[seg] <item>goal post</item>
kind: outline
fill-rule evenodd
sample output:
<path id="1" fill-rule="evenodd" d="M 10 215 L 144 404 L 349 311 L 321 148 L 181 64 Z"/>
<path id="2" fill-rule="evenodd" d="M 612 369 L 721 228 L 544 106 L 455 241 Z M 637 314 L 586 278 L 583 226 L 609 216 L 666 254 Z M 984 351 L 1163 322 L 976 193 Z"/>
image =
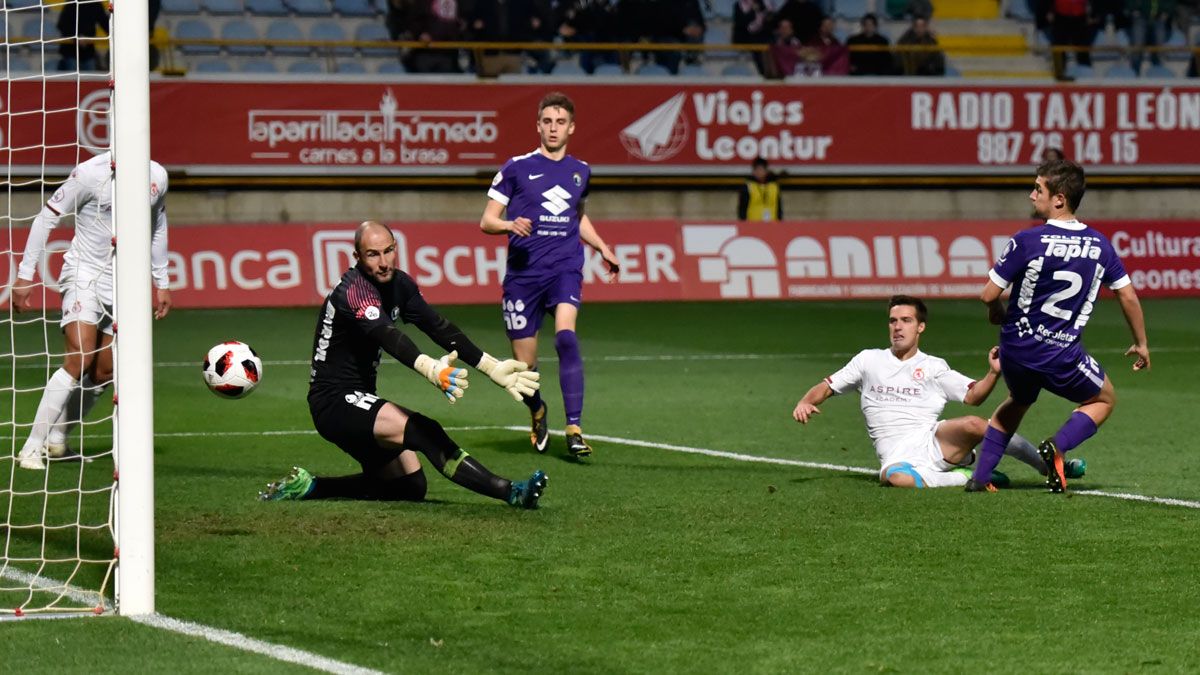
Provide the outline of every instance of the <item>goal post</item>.
<path id="1" fill-rule="evenodd" d="M 114 434 L 117 468 L 117 564 L 116 607 L 122 616 L 154 613 L 154 555 L 153 388 L 152 296 L 149 275 L 151 258 L 149 57 L 148 4 L 146 0 L 115 0 L 111 17 L 113 92 L 111 127 L 114 163 L 113 214 L 116 243 L 115 311 L 118 330 L 114 341 L 116 405 Z"/>

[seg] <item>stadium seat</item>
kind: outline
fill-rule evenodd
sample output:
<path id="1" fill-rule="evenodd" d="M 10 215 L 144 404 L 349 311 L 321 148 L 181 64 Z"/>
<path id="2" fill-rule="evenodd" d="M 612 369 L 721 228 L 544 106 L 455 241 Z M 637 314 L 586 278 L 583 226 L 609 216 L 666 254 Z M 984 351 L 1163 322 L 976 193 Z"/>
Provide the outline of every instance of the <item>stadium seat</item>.
<path id="1" fill-rule="evenodd" d="M 1108 69 L 1104 74 L 1105 79 L 1136 79 L 1138 75 L 1129 64 L 1123 61 L 1119 61 Z"/>
<path id="2" fill-rule="evenodd" d="M 1178 28 L 1173 29 L 1169 38 L 1163 43 L 1163 47 L 1176 49 L 1179 51 L 1168 51 L 1161 53 L 1164 60 L 1175 62 L 1187 61 L 1191 55 L 1183 49 L 1187 47 L 1185 36 Z"/>
<path id="3" fill-rule="evenodd" d="M 757 70 L 752 64 L 743 62 L 736 62 L 726 66 L 721 70 L 721 75 L 725 77 L 758 77 L 759 74 Z"/>
<path id="4" fill-rule="evenodd" d="M 225 22 L 221 28 L 221 40 L 243 40 L 258 41 L 262 39 L 254 25 L 244 20 L 238 19 Z M 254 44 L 252 45 L 229 45 L 225 47 L 228 53 L 233 55 L 256 56 L 266 54 L 266 48 L 264 44 Z"/>
<path id="5" fill-rule="evenodd" d="M 869 11 L 868 0 L 838 0 L 835 4 L 835 14 L 844 19 L 857 22 L 861 17 Z"/>
<path id="6" fill-rule="evenodd" d="M 331 15 L 332 11 L 328 0 L 283 0 L 291 11 L 300 16 L 322 16 L 327 17 Z"/>
<path id="7" fill-rule="evenodd" d="M 9 11 L 41 7 L 41 0 L 5 0 L 3 7 Z"/>
<path id="8" fill-rule="evenodd" d="M 200 61 L 191 67 L 191 71 L 197 73 L 229 73 L 233 72 L 233 68 L 226 60 L 214 59 L 208 59 Z"/>
<path id="9" fill-rule="evenodd" d="M 1005 15 L 1010 18 L 1020 21 L 1034 21 L 1034 14 L 1029 0 L 1007 0 L 1005 7 Z"/>
<path id="10" fill-rule="evenodd" d="M 367 69 L 361 61 L 350 59 L 341 59 L 336 63 L 335 72 L 343 74 L 364 74 L 368 72 Z"/>
<path id="11" fill-rule="evenodd" d="M 265 35 L 266 41 L 297 41 L 305 39 L 298 26 L 289 19 L 281 19 L 270 22 Z M 306 46 L 273 45 L 271 49 L 272 53 L 278 55 L 307 55 L 312 50 Z"/>
<path id="12" fill-rule="evenodd" d="M 681 64 L 679 74 L 684 77 L 705 78 L 711 77 L 710 73 L 704 64 L 696 63 L 686 63 Z"/>
<path id="13" fill-rule="evenodd" d="M 203 7 L 206 12 L 213 15 L 241 15 L 244 11 L 242 0 L 203 0 Z"/>
<path id="14" fill-rule="evenodd" d="M 562 76 L 584 76 L 586 73 L 575 58 L 570 58 L 557 61 L 552 72 L 553 75 Z"/>
<path id="15" fill-rule="evenodd" d="M 701 3 L 702 5 L 707 4 L 710 8 L 704 15 L 710 19 L 716 18 L 732 20 L 734 6 L 738 0 L 712 0 L 708 3 Z"/>
<path id="16" fill-rule="evenodd" d="M 290 13 L 281 0 L 245 0 L 245 5 L 246 11 L 255 16 L 286 16 Z"/>
<path id="17" fill-rule="evenodd" d="M 165 14 L 199 14 L 201 10 L 198 0 L 162 0 L 161 5 L 161 12 Z"/>
<path id="18" fill-rule="evenodd" d="M 604 63 L 596 66 L 593 74 L 599 76 L 623 76 L 625 73 L 619 64 L 609 63 Z"/>
<path id="19" fill-rule="evenodd" d="M 1104 30 L 1098 31 L 1092 46 L 1101 49 L 1093 50 L 1092 56 L 1095 61 L 1106 60 L 1110 61 L 1120 59 L 1123 54 L 1118 48 L 1124 48 L 1130 45 L 1127 33 L 1122 30 L 1116 30 L 1110 25 Z"/>
<path id="20" fill-rule="evenodd" d="M 952 64 L 946 63 L 944 71 L 944 77 L 951 78 L 962 78 L 962 73 L 958 68 Z"/>
<path id="21" fill-rule="evenodd" d="M 1148 64 L 1143 75 L 1145 79 L 1174 79 L 1176 76 L 1175 72 L 1165 65 L 1157 64 Z"/>
<path id="22" fill-rule="evenodd" d="M 1072 79 L 1090 79 L 1096 77 L 1095 72 L 1092 66 L 1080 65 L 1072 62 L 1067 64 L 1065 71 L 1066 76 Z"/>
<path id="23" fill-rule="evenodd" d="M 651 62 L 643 64 L 635 70 L 635 74 L 639 76 L 648 77 L 670 77 L 672 73 L 665 67 L 656 63 Z"/>
<path id="24" fill-rule="evenodd" d="M 273 60 L 261 58 L 244 60 L 238 68 L 239 72 L 248 73 L 277 73 L 278 70 Z"/>
<path id="25" fill-rule="evenodd" d="M 374 5 L 368 0 L 333 0 L 333 8 L 334 12 L 341 16 L 354 17 L 374 17 L 378 13 Z"/>
<path id="26" fill-rule="evenodd" d="M 323 61 L 314 59 L 303 59 L 292 63 L 287 69 L 289 73 L 322 73 L 326 72 L 325 66 Z"/>
<path id="27" fill-rule="evenodd" d="M 397 60 L 386 60 L 380 62 L 376 70 L 377 73 L 386 74 L 403 74 L 407 72 L 403 64 Z"/>
<path id="28" fill-rule="evenodd" d="M 7 61 L 3 66 L 10 72 L 34 72 L 33 63 L 28 59 L 22 56 L 10 54 Z"/>
<path id="29" fill-rule="evenodd" d="M 704 40 L 704 45 L 723 45 L 732 43 L 731 24 L 710 24 L 705 31 Z M 730 58 L 738 56 L 740 52 L 733 52 L 726 50 L 711 50 L 705 51 L 705 56 L 711 58 Z"/>
<path id="30" fill-rule="evenodd" d="M 340 24 L 332 21 L 319 21 L 312 25 L 309 32 L 309 40 L 334 42 L 347 40 L 346 33 Z M 353 48 L 348 46 L 339 46 L 335 47 L 318 47 L 319 52 L 324 53 L 331 52 L 339 56 L 347 56 L 353 54 Z"/>
<path id="31" fill-rule="evenodd" d="M 387 30 L 381 23 L 373 22 L 359 23 L 354 34 L 354 40 L 360 42 L 389 41 L 390 37 Z M 359 47 L 360 54 L 371 56 L 386 56 L 393 55 L 397 52 L 396 48 L 390 47 Z"/>
<path id="32" fill-rule="evenodd" d="M 24 38 L 51 39 L 59 37 L 59 32 L 56 26 L 56 20 L 55 16 L 47 12 L 41 17 L 32 17 L 24 21 L 19 36 Z M 0 23 L 0 32 L 4 29 L 3 23 Z"/>
<path id="33" fill-rule="evenodd" d="M 175 39 L 216 39 L 209 22 L 199 19 L 185 19 L 176 24 L 173 31 Z M 220 48 L 215 45 L 181 45 L 179 48 L 182 53 L 188 55 L 214 55 L 220 53 Z"/>

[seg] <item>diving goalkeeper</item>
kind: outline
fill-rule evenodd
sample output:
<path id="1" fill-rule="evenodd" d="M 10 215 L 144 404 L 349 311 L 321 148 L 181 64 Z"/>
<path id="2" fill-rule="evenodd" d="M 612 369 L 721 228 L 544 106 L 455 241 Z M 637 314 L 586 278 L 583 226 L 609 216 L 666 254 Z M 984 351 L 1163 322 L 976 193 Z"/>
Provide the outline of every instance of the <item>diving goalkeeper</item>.
<path id="1" fill-rule="evenodd" d="M 361 473 L 338 477 L 315 476 L 298 467 L 260 494 L 261 500 L 346 498 L 350 499 L 422 501 L 428 487 L 417 453 L 424 454 L 437 470 L 459 486 L 522 508 L 535 509 L 548 481 L 543 471 L 535 471 L 527 480 L 514 482 L 493 474 L 451 439 L 437 421 L 379 397 L 375 392 L 381 350 L 424 376 L 454 404 L 468 386 L 466 370 L 452 365 L 457 356 L 472 364 L 519 401 L 539 388 L 538 373 L 516 360 L 499 361 L 483 351 L 425 301 L 413 279 L 396 267 L 397 249 L 392 231 L 376 221 L 363 222 L 355 231 L 355 266 L 346 272 L 322 304 L 315 331 L 308 403 L 317 432 L 359 462 Z M 398 319 L 415 326 L 450 353 L 438 360 L 426 355 L 393 323 Z"/>

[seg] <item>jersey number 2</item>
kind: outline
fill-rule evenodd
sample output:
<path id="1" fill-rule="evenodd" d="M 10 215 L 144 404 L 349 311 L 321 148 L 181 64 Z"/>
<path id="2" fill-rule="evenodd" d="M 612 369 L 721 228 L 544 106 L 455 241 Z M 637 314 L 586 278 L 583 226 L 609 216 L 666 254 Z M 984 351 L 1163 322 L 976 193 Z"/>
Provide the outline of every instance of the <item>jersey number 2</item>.
<path id="1" fill-rule="evenodd" d="M 1068 287 L 1064 289 L 1051 294 L 1042 305 L 1041 312 L 1068 322 L 1072 317 L 1073 311 L 1059 307 L 1057 303 L 1071 299 L 1081 290 L 1083 283 L 1082 276 L 1072 271 L 1060 270 L 1053 273 L 1053 279 L 1068 282 Z"/>

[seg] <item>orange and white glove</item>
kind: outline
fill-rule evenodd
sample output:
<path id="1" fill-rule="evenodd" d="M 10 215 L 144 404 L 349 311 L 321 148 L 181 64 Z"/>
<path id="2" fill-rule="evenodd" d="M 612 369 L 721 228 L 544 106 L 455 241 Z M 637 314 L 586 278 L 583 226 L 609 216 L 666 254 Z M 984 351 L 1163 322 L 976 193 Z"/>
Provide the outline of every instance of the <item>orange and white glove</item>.
<path id="1" fill-rule="evenodd" d="M 437 360 L 423 354 L 419 355 L 414 363 L 413 368 L 424 376 L 433 384 L 441 390 L 451 404 L 464 395 L 464 391 L 468 386 L 468 371 L 464 368 L 459 368 L 450 364 L 457 358 L 457 351 L 453 351 Z"/>

